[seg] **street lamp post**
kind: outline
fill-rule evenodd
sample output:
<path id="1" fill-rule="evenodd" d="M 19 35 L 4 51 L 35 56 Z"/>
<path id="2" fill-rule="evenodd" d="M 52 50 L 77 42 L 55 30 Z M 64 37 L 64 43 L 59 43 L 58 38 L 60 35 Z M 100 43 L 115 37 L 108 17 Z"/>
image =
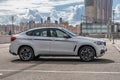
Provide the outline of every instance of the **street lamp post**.
<path id="1" fill-rule="evenodd" d="M 112 18 L 109 18 L 108 25 L 108 37 L 111 42 L 111 26 Z"/>
<path id="2" fill-rule="evenodd" d="M 14 25 L 13 24 L 14 20 L 14 16 L 11 16 L 11 22 L 12 22 L 9 34 L 12 36 L 12 35 L 14 32 Z"/>
<path id="3" fill-rule="evenodd" d="M 112 32 L 113 38 L 113 44 L 115 44 L 114 39 L 114 20 L 115 10 L 113 10 L 113 34 Z"/>
<path id="4" fill-rule="evenodd" d="M 83 15 L 81 15 L 81 23 L 80 24 L 81 28 L 80 32 L 81 30 L 81 36 L 82 34 L 82 29 L 83 19 Z"/>

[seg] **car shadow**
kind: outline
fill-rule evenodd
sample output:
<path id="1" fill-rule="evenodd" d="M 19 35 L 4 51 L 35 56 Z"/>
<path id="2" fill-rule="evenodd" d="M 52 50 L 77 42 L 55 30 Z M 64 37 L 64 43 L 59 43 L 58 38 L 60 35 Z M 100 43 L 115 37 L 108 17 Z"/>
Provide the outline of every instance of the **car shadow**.
<path id="1" fill-rule="evenodd" d="M 19 59 L 11 60 L 11 62 L 16 63 L 24 63 L 37 64 L 42 64 L 40 63 L 45 64 L 43 63 L 48 64 L 105 64 L 114 63 L 115 61 L 108 59 L 104 59 L 102 58 L 96 59 L 92 61 L 88 62 L 84 62 L 77 58 L 38 58 L 40 59 L 36 59 L 31 61 L 22 61 Z"/>

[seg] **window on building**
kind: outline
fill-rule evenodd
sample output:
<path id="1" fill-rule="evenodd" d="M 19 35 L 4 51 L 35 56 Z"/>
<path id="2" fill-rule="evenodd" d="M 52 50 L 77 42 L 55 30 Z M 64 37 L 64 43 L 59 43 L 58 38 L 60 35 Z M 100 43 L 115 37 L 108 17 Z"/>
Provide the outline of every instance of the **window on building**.
<path id="1" fill-rule="evenodd" d="M 88 6 L 93 6 L 94 4 L 94 0 L 85 0 L 85 5 Z"/>
<path id="2" fill-rule="evenodd" d="M 102 24 L 86 24 L 88 25 L 84 24 L 82 26 L 82 31 L 83 35 L 84 33 L 88 33 L 92 34 L 90 33 L 94 34 L 99 33 L 97 34 L 102 33 L 107 33 L 108 31 L 108 26 L 104 24 L 100 25 Z"/>

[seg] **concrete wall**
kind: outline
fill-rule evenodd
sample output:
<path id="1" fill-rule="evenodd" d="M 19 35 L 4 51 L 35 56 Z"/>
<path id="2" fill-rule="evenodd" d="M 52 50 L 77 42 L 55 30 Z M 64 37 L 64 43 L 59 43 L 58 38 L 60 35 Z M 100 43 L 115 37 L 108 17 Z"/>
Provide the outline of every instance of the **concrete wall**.
<path id="1" fill-rule="evenodd" d="M 112 36 L 113 38 L 113 35 L 115 39 L 120 39 L 120 32 L 118 33 L 113 33 Z"/>
<path id="2" fill-rule="evenodd" d="M 90 34 L 89 37 L 98 38 L 105 38 L 107 36 L 104 34 Z"/>
<path id="3" fill-rule="evenodd" d="M 10 43 L 10 39 L 11 37 L 6 35 L 4 36 L 0 36 L 0 44 L 9 43 Z"/>

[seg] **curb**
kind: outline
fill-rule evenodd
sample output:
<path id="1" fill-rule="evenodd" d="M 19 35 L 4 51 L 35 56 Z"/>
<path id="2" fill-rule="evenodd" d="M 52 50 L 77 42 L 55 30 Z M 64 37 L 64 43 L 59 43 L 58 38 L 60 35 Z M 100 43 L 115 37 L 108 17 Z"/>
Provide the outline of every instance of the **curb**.
<path id="1" fill-rule="evenodd" d="M 5 48 L 9 46 L 11 44 L 9 43 L 7 44 L 0 44 L 1 45 L 0 48 Z"/>
<path id="2" fill-rule="evenodd" d="M 116 45 L 113 46 L 120 52 L 120 48 Z"/>
<path id="3" fill-rule="evenodd" d="M 6 44 L 10 44 L 12 42 L 3 42 L 5 43 L 0 43 L 0 45 Z"/>

